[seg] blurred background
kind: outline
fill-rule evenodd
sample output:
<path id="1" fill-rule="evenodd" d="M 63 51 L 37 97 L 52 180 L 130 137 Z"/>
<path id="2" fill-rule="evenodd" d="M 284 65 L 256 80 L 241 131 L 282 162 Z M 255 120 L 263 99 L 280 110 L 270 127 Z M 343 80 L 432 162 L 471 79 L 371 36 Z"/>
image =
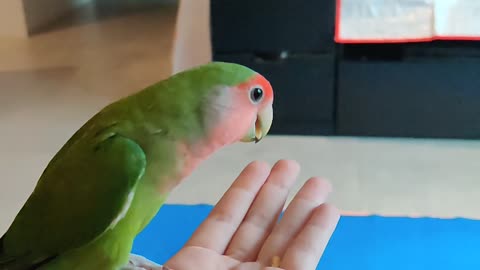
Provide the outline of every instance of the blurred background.
<path id="1" fill-rule="evenodd" d="M 0 231 L 5 231 L 31 191 L 47 163 L 72 134 L 88 119 L 105 105 L 184 69 L 214 60 L 240 63 L 259 71 L 269 79 L 275 90 L 275 117 L 271 135 L 257 145 L 234 145 L 223 150 L 207 161 L 170 198 L 168 202 L 182 204 L 215 203 L 245 165 L 256 158 L 272 162 L 282 158 L 296 159 L 302 164 L 303 170 L 297 188 L 312 174 L 329 178 L 335 188 L 331 199 L 346 215 L 359 216 L 374 214 L 385 216 L 448 218 L 460 217 L 474 220 L 480 218 L 480 184 L 478 180 L 480 155 L 480 52 L 480 24 L 473 19 L 480 6 L 472 1 L 395 0 L 387 1 L 323 0 L 282 1 L 276 0 L 210 0 L 0 0 Z M 457 228 L 450 228 L 454 232 L 462 232 Z"/>

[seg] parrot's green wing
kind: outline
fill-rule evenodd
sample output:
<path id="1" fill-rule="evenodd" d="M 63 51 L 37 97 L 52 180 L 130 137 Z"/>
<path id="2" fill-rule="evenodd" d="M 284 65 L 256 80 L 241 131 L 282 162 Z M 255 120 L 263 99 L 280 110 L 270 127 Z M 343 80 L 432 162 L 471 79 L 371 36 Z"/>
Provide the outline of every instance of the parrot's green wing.
<path id="1" fill-rule="evenodd" d="M 32 194 L 5 235 L 0 240 L 0 269 L 13 269 L 17 267 L 40 264 L 53 258 L 60 253 L 85 244 L 93 240 L 115 224 L 128 208 L 135 190 L 137 182 L 142 178 L 146 167 L 146 155 L 137 143 L 114 132 L 103 132 L 89 141 L 84 139 L 75 141 L 75 136 L 66 144 L 49 164 Z"/>

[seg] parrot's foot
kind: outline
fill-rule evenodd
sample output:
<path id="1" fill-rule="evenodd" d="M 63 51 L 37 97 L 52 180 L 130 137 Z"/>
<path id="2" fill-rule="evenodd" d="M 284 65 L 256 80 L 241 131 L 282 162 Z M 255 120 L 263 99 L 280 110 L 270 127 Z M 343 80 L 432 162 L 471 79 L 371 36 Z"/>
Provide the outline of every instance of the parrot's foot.
<path id="1" fill-rule="evenodd" d="M 130 256 L 128 265 L 124 266 L 121 270 L 172 270 L 164 266 L 160 265 L 154 262 L 149 260 L 145 257 L 133 254 L 130 255 Z"/>

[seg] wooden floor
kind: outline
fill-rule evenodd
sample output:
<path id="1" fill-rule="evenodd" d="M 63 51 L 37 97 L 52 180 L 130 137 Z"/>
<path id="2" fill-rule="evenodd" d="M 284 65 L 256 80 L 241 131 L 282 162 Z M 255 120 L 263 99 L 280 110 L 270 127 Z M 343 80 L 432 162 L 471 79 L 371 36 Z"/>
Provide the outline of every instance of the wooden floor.
<path id="1" fill-rule="evenodd" d="M 26 40 L 0 40 L 0 234 L 6 229 L 26 199 L 49 160 L 81 124 L 108 103 L 168 76 L 171 72 L 171 51 L 176 12 L 176 6 L 150 6 L 145 9 L 139 8 L 132 12 L 122 8 L 116 13 L 86 9 L 60 22 L 46 31 Z M 310 175 L 320 175 L 331 179 L 335 189 L 332 199 L 343 211 L 356 214 L 373 213 L 385 215 L 423 215 L 447 217 L 456 216 L 480 218 L 480 180 L 480 142 L 469 141 L 411 140 L 271 136 L 257 145 L 238 144 L 225 149 L 206 162 L 180 187 L 173 193 L 169 201 L 173 203 L 215 203 L 241 169 L 251 160 L 262 159 L 271 162 L 281 158 L 291 158 L 299 160 L 303 166 L 302 178 L 297 187 Z"/>

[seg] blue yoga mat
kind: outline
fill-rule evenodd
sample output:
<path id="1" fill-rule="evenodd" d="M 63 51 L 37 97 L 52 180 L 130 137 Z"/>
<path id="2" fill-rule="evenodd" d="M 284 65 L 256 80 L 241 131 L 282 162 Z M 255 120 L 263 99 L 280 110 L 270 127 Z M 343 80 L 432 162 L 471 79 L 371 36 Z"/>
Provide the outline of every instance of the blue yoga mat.
<path id="1" fill-rule="evenodd" d="M 480 221 L 464 219 L 406 218 L 398 218 L 374 216 L 362 217 L 348 217 L 342 217 L 317 269 L 340 270 L 362 269 L 373 270 L 419 270 L 432 269 L 441 270 L 480 269 Z M 133 251 L 159 263 L 163 263 L 176 253 L 189 238 L 197 227 L 206 217 L 213 207 L 206 205 L 165 205 L 151 223 L 137 238 L 134 244 Z"/>

